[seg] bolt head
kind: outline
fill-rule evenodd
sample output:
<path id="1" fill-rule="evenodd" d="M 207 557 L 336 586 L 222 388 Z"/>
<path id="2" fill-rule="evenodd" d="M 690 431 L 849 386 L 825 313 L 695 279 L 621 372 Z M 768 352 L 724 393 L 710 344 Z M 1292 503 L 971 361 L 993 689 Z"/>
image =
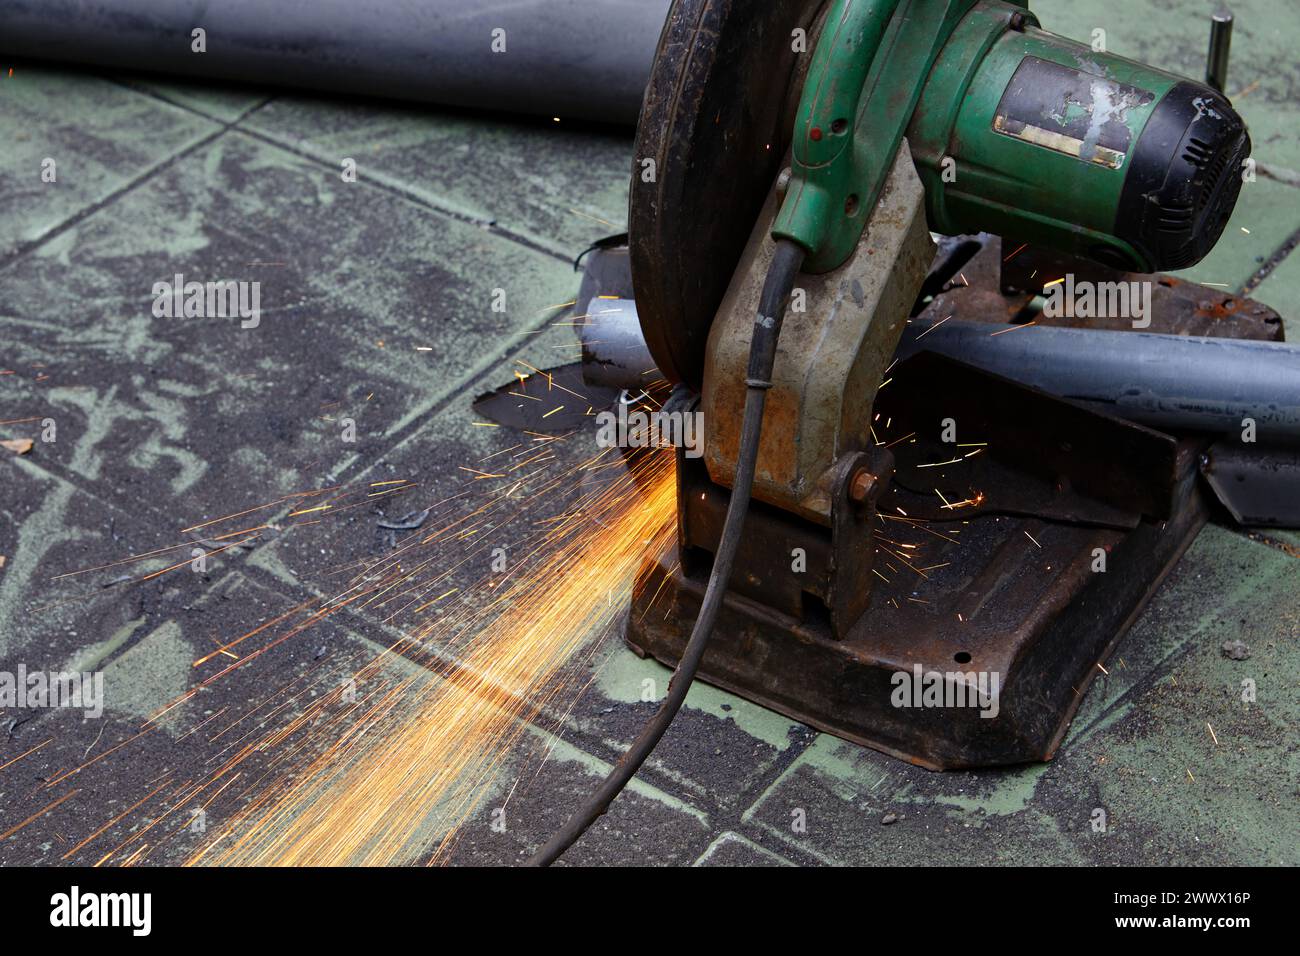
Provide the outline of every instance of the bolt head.
<path id="1" fill-rule="evenodd" d="M 849 497 L 854 503 L 861 504 L 866 502 L 877 484 L 877 477 L 869 471 L 863 469 L 856 472 L 850 480 L 849 489 Z"/>

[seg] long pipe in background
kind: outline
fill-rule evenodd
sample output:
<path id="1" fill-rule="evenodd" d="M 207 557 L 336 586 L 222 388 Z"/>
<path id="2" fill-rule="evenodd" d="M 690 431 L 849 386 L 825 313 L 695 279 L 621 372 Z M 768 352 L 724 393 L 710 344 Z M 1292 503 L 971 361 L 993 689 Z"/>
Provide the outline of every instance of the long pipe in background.
<path id="1" fill-rule="evenodd" d="M 635 124 L 670 0 L 213 0 L 0 0 L 0 52 L 13 56 L 360 94 L 628 125 Z M 192 52 L 192 30 L 205 30 L 206 53 Z"/>

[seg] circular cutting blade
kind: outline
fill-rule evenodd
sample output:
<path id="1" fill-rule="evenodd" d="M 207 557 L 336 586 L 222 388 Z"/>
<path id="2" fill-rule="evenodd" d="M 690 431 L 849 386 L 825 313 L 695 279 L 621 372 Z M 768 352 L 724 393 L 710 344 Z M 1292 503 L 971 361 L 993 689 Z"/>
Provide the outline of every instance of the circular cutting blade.
<path id="1" fill-rule="evenodd" d="M 629 244 L 636 303 L 644 338 L 658 366 L 669 379 L 701 388 L 708 331 L 789 144 L 794 105 L 793 90 L 813 53 L 813 23 L 825 0 L 674 0 L 662 33 L 638 125 L 629 207 Z"/>

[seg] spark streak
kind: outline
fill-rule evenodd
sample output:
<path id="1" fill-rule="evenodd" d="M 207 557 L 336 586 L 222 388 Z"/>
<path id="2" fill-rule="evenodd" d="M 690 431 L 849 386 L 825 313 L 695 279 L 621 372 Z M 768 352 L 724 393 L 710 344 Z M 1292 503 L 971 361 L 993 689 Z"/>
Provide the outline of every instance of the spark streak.
<path id="1" fill-rule="evenodd" d="M 422 673 L 404 680 L 340 727 L 339 740 L 311 763 L 275 801 L 259 805 L 189 862 L 272 865 L 382 864 L 444 859 L 462 823 L 474 812 L 503 769 L 503 759 L 534 717 L 573 683 L 563 675 L 564 664 L 615 622 L 645 557 L 672 542 L 675 488 L 671 456 L 653 456 L 643 463 L 644 474 L 624 476 L 582 500 L 544 533 L 539 543 L 506 585 L 488 579 L 459 610 L 422 627 L 413 638 L 421 643 L 455 646 L 458 634 L 470 634 L 463 653 L 439 675 Z"/>

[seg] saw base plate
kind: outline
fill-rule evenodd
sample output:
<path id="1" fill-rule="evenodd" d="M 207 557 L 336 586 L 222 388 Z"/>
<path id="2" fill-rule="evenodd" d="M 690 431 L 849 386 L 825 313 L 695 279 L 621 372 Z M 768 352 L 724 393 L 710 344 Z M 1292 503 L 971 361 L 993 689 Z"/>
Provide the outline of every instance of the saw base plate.
<path id="1" fill-rule="evenodd" d="M 880 594 L 843 641 L 832 639 L 830 628 L 810 613 L 802 619 L 729 591 L 698 677 L 819 729 L 931 769 L 952 770 L 1048 760 L 1053 756 L 1091 682 L 1101 676 L 1108 655 L 1204 524 L 1208 510 L 1190 471 L 1178 485 L 1172 516 L 1166 521 L 1144 520 L 1132 530 L 1087 526 L 1031 517 L 981 515 L 962 527 L 961 547 L 916 590 L 916 600 L 887 601 Z M 687 641 L 707 583 L 708 565 L 673 546 L 643 567 L 626 624 L 625 639 L 633 651 L 675 667 Z M 928 675 L 977 675 L 998 675 L 996 710 L 977 697 L 971 706 L 925 706 L 925 692 L 914 694 L 911 706 L 897 706 L 905 679 L 909 692 L 940 681 Z M 1107 572 L 1094 572 L 1097 547 L 1105 552 Z M 943 677 L 942 684 L 968 677 Z"/>

